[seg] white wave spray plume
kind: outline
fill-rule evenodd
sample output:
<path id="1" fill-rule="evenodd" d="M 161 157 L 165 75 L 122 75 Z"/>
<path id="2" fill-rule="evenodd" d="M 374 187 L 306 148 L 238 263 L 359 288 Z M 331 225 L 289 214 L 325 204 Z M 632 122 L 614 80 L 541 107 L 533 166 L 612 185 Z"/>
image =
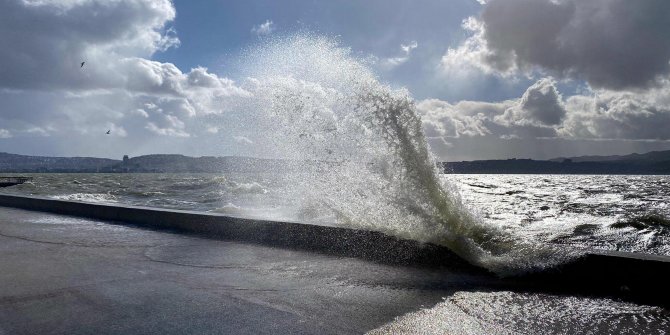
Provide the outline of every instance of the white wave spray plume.
<path id="1" fill-rule="evenodd" d="M 265 145 L 265 150 L 275 156 L 302 162 L 301 173 L 290 178 L 305 212 L 331 213 L 339 225 L 379 231 L 399 237 L 446 246 L 470 262 L 487 268 L 500 274 L 509 274 L 552 266 L 568 257 L 567 253 L 539 246 L 485 223 L 463 204 L 457 190 L 440 177 L 436 162 L 429 150 L 423 133 L 421 121 L 409 92 L 382 84 L 365 64 L 332 39 L 308 34 L 300 34 L 269 41 L 248 54 L 245 63 L 249 78 L 244 86 L 252 95 L 237 102 L 236 109 L 244 116 L 247 129 L 255 132 L 255 138 Z"/>

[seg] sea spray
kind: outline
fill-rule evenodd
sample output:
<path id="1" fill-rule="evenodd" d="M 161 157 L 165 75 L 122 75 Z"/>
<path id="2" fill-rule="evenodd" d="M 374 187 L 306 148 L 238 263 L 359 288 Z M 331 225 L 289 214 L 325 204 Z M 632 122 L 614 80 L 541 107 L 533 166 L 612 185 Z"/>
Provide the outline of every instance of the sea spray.
<path id="1" fill-rule="evenodd" d="M 499 228 L 486 224 L 464 205 L 455 187 L 440 178 L 436 163 L 428 148 L 414 101 L 406 90 L 392 88 L 381 83 L 365 63 L 352 55 L 350 50 L 340 47 L 333 39 L 306 34 L 274 39 L 248 53 L 245 63 L 248 79 L 243 86 L 252 94 L 236 103 L 237 123 L 246 123 L 246 129 L 271 155 L 300 162 L 300 173 L 283 175 L 294 189 L 290 194 L 300 194 L 299 202 L 306 212 L 331 213 L 339 225 L 380 231 L 404 238 L 444 245 L 469 261 L 501 274 L 507 274 L 552 266 L 565 259 L 568 255 L 523 240 Z"/>

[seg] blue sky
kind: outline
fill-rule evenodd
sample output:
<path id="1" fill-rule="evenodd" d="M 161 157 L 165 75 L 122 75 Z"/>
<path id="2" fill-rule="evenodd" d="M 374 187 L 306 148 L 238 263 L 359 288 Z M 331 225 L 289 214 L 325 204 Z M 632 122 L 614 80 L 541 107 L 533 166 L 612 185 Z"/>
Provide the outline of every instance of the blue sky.
<path id="1" fill-rule="evenodd" d="M 40 155 L 119 157 L 124 154 L 177 153 L 193 155 L 262 155 L 263 149 L 251 131 L 211 122 L 239 112 L 239 100 L 254 97 L 254 82 L 244 65 L 269 43 L 299 35 L 324 36 L 351 50 L 351 56 L 374 72 L 381 82 L 407 89 L 415 101 L 431 150 L 441 160 L 460 160 L 519 157 L 538 158 L 592 154 L 620 154 L 670 149 L 670 53 L 670 3 L 664 0 L 523 0 L 329 1 L 81 0 L 8 0 L 0 3 L 0 127 L 0 151 Z M 112 135 L 100 138 L 109 129 Z"/>

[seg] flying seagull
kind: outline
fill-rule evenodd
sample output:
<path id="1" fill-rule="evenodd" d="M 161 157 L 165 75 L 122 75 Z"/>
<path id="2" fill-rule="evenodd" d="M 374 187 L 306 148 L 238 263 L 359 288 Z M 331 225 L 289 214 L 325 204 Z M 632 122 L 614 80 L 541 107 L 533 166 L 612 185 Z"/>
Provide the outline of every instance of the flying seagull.
<path id="1" fill-rule="evenodd" d="M 85 62 L 81 62 L 80 68 L 82 68 L 84 66 Z"/>
<path id="2" fill-rule="evenodd" d="M 107 131 L 106 134 L 109 135 L 111 131 L 111 129 Z"/>

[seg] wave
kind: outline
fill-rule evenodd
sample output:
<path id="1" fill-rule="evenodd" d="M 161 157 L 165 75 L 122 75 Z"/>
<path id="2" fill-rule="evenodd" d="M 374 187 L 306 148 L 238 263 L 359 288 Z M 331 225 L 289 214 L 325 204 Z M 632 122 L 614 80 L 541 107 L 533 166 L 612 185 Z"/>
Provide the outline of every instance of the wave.
<path id="1" fill-rule="evenodd" d="M 58 200 L 77 201 L 99 203 L 115 203 L 118 201 L 114 195 L 103 193 L 73 193 L 71 194 L 65 194 L 50 196 L 53 198 Z"/>
<path id="2" fill-rule="evenodd" d="M 230 190 L 236 193 L 245 193 L 260 194 L 264 194 L 268 192 L 263 186 L 256 182 L 246 183 L 241 183 L 229 182 L 229 186 Z"/>
<path id="3" fill-rule="evenodd" d="M 414 101 L 407 90 L 393 88 L 380 82 L 362 60 L 358 59 L 332 39 L 306 34 L 274 39 L 249 53 L 246 61 L 250 79 L 244 86 L 252 95 L 239 101 L 240 113 L 259 142 L 265 144 L 268 151 L 280 157 L 311 163 L 303 165 L 299 174 L 285 177 L 301 197 L 302 206 L 309 209 L 322 208 L 335 216 L 339 225 L 376 230 L 404 238 L 444 245 L 472 263 L 485 267 L 502 275 L 550 267 L 572 257 L 571 253 L 537 244 L 486 223 L 464 204 L 455 186 L 440 178 L 435 159 L 429 151 Z"/>
<path id="4" fill-rule="evenodd" d="M 666 230 L 670 231 L 670 218 L 667 217 L 660 213 L 651 212 L 645 214 L 633 216 L 625 219 L 620 220 L 609 226 L 612 228 L 618 229 L 625 228 L 633 228 L 637 230 L 650 230 L 655 231 L 662 230 L 660 231 Z"/>
<path id="5" fill-rule="evenodd" d="M 238 215 L 244 212 L 244 211 L 241 207 L 236 205 L 232 203 L 229 203 L 221 207 L 212 210 L 210 211 L 215 213 L 230 214 L 234 214 Z"/>

